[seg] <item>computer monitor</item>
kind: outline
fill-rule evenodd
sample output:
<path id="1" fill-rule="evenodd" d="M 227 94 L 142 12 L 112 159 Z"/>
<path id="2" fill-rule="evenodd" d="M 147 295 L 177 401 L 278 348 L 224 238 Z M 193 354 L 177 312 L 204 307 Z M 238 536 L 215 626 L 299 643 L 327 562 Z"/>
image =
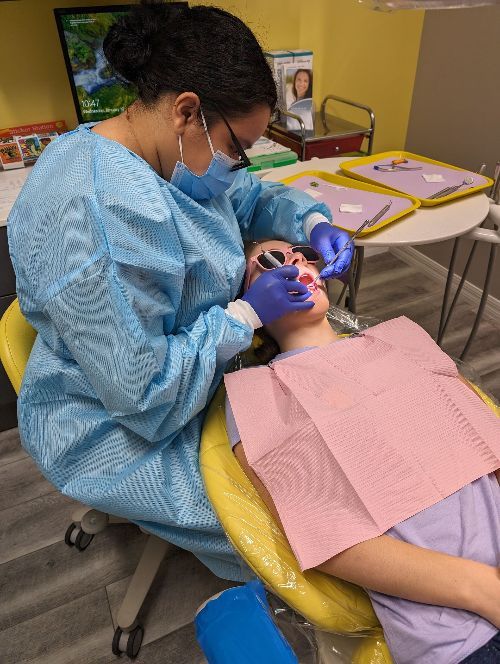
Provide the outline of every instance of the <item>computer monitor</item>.
<path id="1" fill-rule="evenodd" d="M 115 116 L 124 110 L 136 98 L 136 92 L 133 86 L 126 83 L 115 75 L 106 60 L 102 48 L 103 41 L 111 25 L 121 16 L 130 10 L 131 5 L 113 5 L 109 6 L 63 8 L 54 9 L 55 16 L 72 93 L 79 122 L 96 122 Z"/>

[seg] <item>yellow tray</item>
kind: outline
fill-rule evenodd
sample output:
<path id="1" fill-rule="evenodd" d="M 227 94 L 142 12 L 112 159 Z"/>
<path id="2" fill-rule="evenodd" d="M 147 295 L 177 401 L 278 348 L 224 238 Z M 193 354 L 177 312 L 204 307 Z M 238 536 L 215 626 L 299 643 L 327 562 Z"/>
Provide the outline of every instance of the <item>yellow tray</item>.
<path id="1" fill-rule="evenodd" d="M 367 235 L 393 222 L 410 213 L 421 205 L 416 198 L 405 194 L 397 193 L 390 189 L 355 181 L 351 178 L 317 170 L 310 170 L 301 172 L 280 180 L 283 183 L 311 194 L 319 201 L 323 202 L 331 209 L 335 226 L 352 233 L 368 218 L 372 218 L 392 199 L 393 204 L 386 214 L 374 226 L 361 231 L 360 237 Z M 354 214 L 350 213 L 343 213 L 338 210 L 338 202 L 361 203 L 363 206 L 363 212 Z M 348 189 L 348 200 L 341 201 L 342 197 L 347 196 L 332 188 L 331 192 L 329 184 Z M 314 190 L 305 185 L 317 182 L 317 186 Z M 325 181 L 325 185 L 321 185 L 321 181 Z"/>
<path id="2" fill-rule="evenodd" d="M 492 186 L 493 180 L 485 176 L 451 165 L 405 151 L 388 151 L 340 163 L 340 167 L 345 174 L 357 180 L 373 184 L 404 193 L 419 200 L 422 206 L 433 206 L 481 191 Z M 458 190 L 448 195 L 434 199 L 426 198 L 415 193 L 409 194 L 409 188 L 404 189 L 404 184 L 411 182 L 410 173 L 393 173 L 372 171 L 379 174 L 377 180 L 362 173 L 356 172 L 354 169 L 381 161 L 390 161 L 398 158 L 405 158 L 434 166 L 445 173 L 444 169 L 455 171 L 461 171 L 465 176 L 470 175 L 481 181 L 479 185 Z M 399 180 L 404 180 L 398 188 L 387 182 L 387 179 L 392 180 L 392 176 L 404 176 Z M 445 187 L 446 183 L 432 183 L 437 191 Z M 421 181 L 417 186 L 426 186 Z M 416 172 L 412 172 L 413 178 Z"/>

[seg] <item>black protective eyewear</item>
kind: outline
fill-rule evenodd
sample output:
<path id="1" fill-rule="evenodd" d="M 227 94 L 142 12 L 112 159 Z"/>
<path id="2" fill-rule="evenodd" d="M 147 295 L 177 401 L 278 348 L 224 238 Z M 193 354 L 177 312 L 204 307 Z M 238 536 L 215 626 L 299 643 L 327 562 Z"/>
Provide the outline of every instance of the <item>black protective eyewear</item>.
<path id="1" fill-rule="evenodd" d="M 290 247 L 286 252 L 279 250 L 275 250 L 271 249 L 256 256 L 256 260 L 261 267 L 266 270 L 274 269 L 276 266 L 268 260 L 265 254 L 268 253 L 272 255 L 282 265 L 286 265 L 287 255 L 300 252 L 308 263 L 315 263 L 322 259 L 315 250 L 309 246 L 300 245 Z"/>
<path id="2" fill-rule="evenodd" d="M 217 111 L 221 117 L 229 131 L 232 140 L 235 148 L 238 153 L 240 159 L 239 163 L 235 164 L 231 169 L 231 171 L 236 171 L 245 168 L 249 167 L 251 163 L 228 122 L 222 113 L 222 112 L 217 109 Z"/>

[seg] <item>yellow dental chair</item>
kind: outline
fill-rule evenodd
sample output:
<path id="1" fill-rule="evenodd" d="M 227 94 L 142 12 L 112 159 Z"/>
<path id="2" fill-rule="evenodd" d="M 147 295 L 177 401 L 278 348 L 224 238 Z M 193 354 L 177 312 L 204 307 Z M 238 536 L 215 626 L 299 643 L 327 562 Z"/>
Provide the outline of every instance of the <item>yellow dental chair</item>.
<path id="1" fill-rule="evenodd" d="M 340 661 L 333 653 L 336 635 L 352 636 L 355 647 L 351 659 L 352 664 L 392 664 L 392 659 L 368 597 L 361 588 L 314 570 L 302 573 L 285 538 L 232 452 L 225 427 L 224 390 L 220 388 L 207 412 L 200 448 L 200 465 L 208 496 L 230 540 L 243 559 L 261 579 L 268 589 L 305 618 L 316 631 L 321 664 L 334 664 Z M 172 545 L 149 534 L 145 549 L 118 614 L 118 625 L 113 642 L 113 652 L 118 655 L 125 651 L 131 658 L 137 656 L 142 640 L 142 627 L 137 624 L 137 616 L 162 560 Z M 0 320 L 0 358 L 15 390 L 19 392 L 23 375 L 36 334 L 24 318 L 15 299 Z M 66 536 L 66 543 L 75 545 L 79 536 L 81 550 L 87 546 L 93 536 L 109 523 L 126 521 L 82 506 Z M 486 403 L 500 415 L 500 410 L 479 390 L 475 388 Z"/>

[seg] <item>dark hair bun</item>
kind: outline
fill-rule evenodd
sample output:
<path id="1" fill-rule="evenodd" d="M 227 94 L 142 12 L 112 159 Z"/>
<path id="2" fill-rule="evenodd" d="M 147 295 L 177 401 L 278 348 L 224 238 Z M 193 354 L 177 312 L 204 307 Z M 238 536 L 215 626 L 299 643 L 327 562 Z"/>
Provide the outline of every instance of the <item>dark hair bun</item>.
<path id="1" fill-rule="evenodd" d="M 148 66 L 153 52 L 155 39 L 164 28 L 185 8 L 179 3 L 168 4 L 161 1 L 147 0 L 140 5 L 132 7 L 130 11 L 118 19 L 111 27 L 103 42 L 103 50 L 108 61 L 116 72 L 127 81 L 137 85 L 141 75 Z M 189 9 L 186 4 L 185 10 Z"/>
<path id="2" fill-rule="evenodd" d="M 136 86 L 139 99 L 147 105 L 156 103 L 163 94 L 191 91 L 199 96 L 208 123 L 220 121 L 220 112 L 231 117 L 247 114 L 256 105 L 266 104 L 272 109 L 276 103 L 276 89 L 272 74 L 257 40 L 251 31 L 241 20 L 225 11 L 211 6 L 190 6 L 186 3 L 176 2 L 167 3 L 159 0 L 142 0 L 141 4 L 135 5 L 111 27 L 103 43 L 104 53 L 113 69 L 123 78 Z"/>

